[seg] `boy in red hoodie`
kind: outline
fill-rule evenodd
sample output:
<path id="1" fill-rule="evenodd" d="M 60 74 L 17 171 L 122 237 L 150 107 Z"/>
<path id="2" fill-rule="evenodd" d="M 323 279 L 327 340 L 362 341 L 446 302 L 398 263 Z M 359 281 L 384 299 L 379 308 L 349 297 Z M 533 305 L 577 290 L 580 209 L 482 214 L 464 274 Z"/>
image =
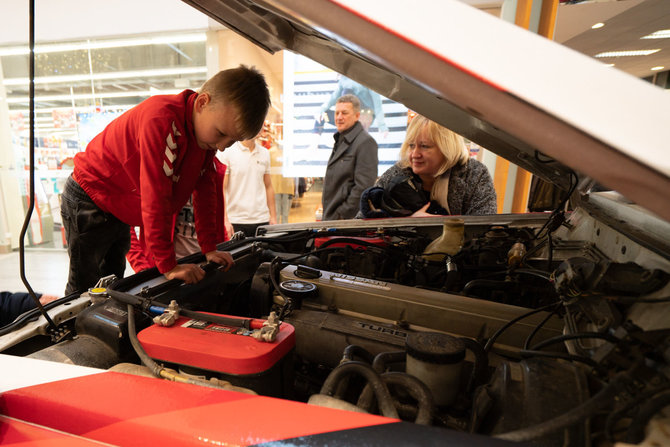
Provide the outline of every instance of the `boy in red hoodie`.
<path id="1" fill-rule="evenodd" d="M 70 259 L 69 276 L 65 294 L 85 291 L 96 283 L 99 278 L 112 274 L 122 278 L 125 268 L 125 256 L 130 244 L 130 226 L 142 226 L 147 250 L 151 253 L 158 269 L 168 279 L 180 279 L 190 285 L 204 278 L 204 271 L 196 264 L 177 264 L 172 239 L 174 215 L 178 213 L 192 194 L 196 231 L 199 244 L 208 261 L 231 267 L 233 260 L 229 253 L 216 250 L 216 188 L 213 158 L 216 150 L 224 150 L 236 141 L 252 138 L 261 129 L 270 104 L 269 92 L 263 75 L 255 69 L 241 66 L 220 72 L 205 82 L 199 92 L 188 90 L 176 95 L 160 95 L 149 98 L 114 120 L 88 144 L 86 151 L 76 155 L 73 175 L 67 181 L 62 195 L 61 210 Z"/>

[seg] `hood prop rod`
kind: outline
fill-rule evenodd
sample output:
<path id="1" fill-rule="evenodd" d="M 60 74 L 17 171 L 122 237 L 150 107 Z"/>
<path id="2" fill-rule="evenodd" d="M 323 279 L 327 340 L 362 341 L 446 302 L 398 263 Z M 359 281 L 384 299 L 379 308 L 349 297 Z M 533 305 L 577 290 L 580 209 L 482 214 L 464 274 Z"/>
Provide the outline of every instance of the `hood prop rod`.
<path id="1" fill-rule="evenodd" d="M 35 57 L 34 51 L 35 37 L 35 0 L 29 0 L 29 46 L 30 54 L 29 77 L 29 92 L 30 104 L 29 108 L 30 120 L 30 132 L 29 161 L 30 165 L 28 207 L 19 239 L 20 276 L 23 283 L 53 332 L 57 332 L 57 326 L 50 317 L 42 305 L 28 281 L 25 275 L 25 237 L 34 207 L 35 199 L 34 177 L 35 171 L 34 161 L 35 145 L 35 103 L 34 99 Z"/>

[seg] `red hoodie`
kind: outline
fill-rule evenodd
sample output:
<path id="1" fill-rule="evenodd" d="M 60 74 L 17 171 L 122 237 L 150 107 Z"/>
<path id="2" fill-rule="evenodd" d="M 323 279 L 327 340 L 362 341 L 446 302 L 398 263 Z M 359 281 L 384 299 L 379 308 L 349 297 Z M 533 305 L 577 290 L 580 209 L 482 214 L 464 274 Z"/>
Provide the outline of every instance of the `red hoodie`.
<path id="1" fill-rule="evenodd" d="M 177 265 L 172 241 L 173 217 L 185 204 L 192 192 L 196 231 L 202 252 L 206 253 L 216 249 L 216 192 L 214 162 L 215 151 L 201 149 L 196 142 L 192 120 L 194 101 L 197 94 L 189 89 L 177 95 L 160 95 L 149 98 L 114 120 L 88 144 L 86 151 L 75 155 L 74 177 L 99 208 L 129 225 L 143 227 L 147 249 L 152 253 L 160 272 L 165 273 Z"/>
<path id="2" fill-rule="evenodd" d="M 140 229 L 140 233 L 141 241 L 136 233 L 134 228 L 130 228 L 131 243 L 126 258 L 135 272 L 155 267 L 156 265 L 151 255 L 148 251 L 143 237 L 143 233 Z M 221 163 L 215 156 L 213 160 L 215 166 L 216 174 L 217 205 L 216 208 L 216 239 L 217 243 L 228 240 L 225 228 L 225 201 L 223 187 L 223 182 L 227 165 Z M 175 237 L 173 231 L 173 238 Z"/>

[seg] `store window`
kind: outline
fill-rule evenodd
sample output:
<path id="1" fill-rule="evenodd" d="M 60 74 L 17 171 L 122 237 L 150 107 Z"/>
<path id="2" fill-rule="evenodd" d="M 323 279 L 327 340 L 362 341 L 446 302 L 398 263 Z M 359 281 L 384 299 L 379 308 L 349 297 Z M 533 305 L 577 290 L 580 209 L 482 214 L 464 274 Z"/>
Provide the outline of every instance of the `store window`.
<path id="1" fill-rule="evenodd" d="M 152 95 L 177 93 L 187 88 L 198 89 L 207 78 L 206 55 L 206 33 L 201 31 L 39 44 L 35 46 L 35 209 L 26 239 L 26 246 L 62 246 L 60 231 L 59 195 L 73 167 L 73 157 L 115 117 Z M 12 234 L 11 247 L 16 247 L 24 213 L 8 210 L 27 209 L 29 152 L 29 51 L 27 46 L 0 46 L 0 63 L 3 87 L 0 96 L 5 96 L 7 113 L 0 116 L 9 123 L 0 123 L 12 136 L 0 141 L 2 202 L 2 220 L 4 235 Z"/>

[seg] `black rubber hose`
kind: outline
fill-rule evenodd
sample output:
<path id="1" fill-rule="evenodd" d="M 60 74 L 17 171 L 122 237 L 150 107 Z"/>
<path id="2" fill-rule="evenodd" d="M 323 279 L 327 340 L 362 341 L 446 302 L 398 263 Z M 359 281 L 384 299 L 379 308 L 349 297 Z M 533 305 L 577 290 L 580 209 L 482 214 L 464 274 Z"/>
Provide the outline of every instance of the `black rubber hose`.
<path id="1" fill-rule="evenodd" d="M 344 349 L 341 363 L 355 360 L 356 356 L 357 357 L 364 360 L 368 363 L 372 363 L 374 358 L 372 354 L 364 348 L 358 345 L 349 345 Z"/>
<path id="2" fill-rule="evenodd" d="M 127 304 L 128 320 L 128 333 L 131 344 L 141 361 L 152 373 L 155 377 L 160 377 L 161 366 L 148 356 L 139 342 L 136 332 L 134 313 L 134 308 L 132 304 Z"/>
<path id="3" fill-rule="evenodd" d="M 614 437 L 612 433 L 615 424 L 622 416 L 627 414 L 631 409 L 637 406 L 642 402 L 656 395 L 669 389 L 670 387 L 670 383 L 666 383 L 658 387 L 647 391 L 636 396 L 623 407 L 618 409 L 615 411 L 608 414 L 605 426 L 605 431 L 608 441 L 614 444 Z"/>
<path id="4" fill-rule="evenodd" d="M 383 352 L 375 356 L 372 362 L 372 366 L 375 371 L 380 374 L 386 372 L 387 364 L 392 363 L 404 363 L 406 360 L 406 351 L 391 351 L 389 352 Z"/>
<path id="5" fill-rule="evenodd" d="M 519 268 L 509 271 L 510 274 L 520 274 L 524 275 L 533 276 L 544 280 L 551 281 L 551 274 L 538 269 L 526 268 Z"/>
<path id="6" fill-rule="evenodd" d="M 640 409 L 633 418 L 628 428 L 624 442 L 631 444 L 637 444 L 642 442 L 645 437 L 645 427 L 655 414 L 670 404 L 670 391 L 665 391 L 647 402 L 640 407 Z"/>
<path id="7" fill-rule="evenodd" d="M 279 320 L 283 321 L 291 312 L 294 306 L 293 298 L 287 295 L 279 286 L 277 278 L 279 271 L 282 267 L 281 265 L 283 261 L 280 260 L 280 258 L 274 258 L 271 262 L 269 268 L 269 276 L 272 284 L 276 292 L 284 299 L 284 303 L 281 308 L 278 316 Z M 280 266 L 278 271 L 276 266 Z"/>
<path id="8" fill-rule="evenodd" d="M 215 323 L 227 326 L 236 327 L 243 327 L 247 329 L 251 329 L 251 319 L 244 319 L 230 318 L 223 316 L 198 312 L 180 308 L 179 310 L 180 314 L 190 318 L 201 320 L 211 323 Z M 123 292 L 118 291 L 111 289 L 106 289 L 107 294 L 114 299 L 122 303 L 143 308 L 147 308 L 150 306 L 166 307 L 165 303 L 160 303 Z"/>
<path id="9" fill-rule="evenodd" d="M 388 389 L 379 375 L 373 370 L 371 366 L 365 363 L 356 361 L 351 361 L 337 366 L 329 375 L 322 386 L 320 393 L 329 396 L 333 396 L 338 384 L 342 378 L 352 374 L 357 374 L 365 378 L 371 387 L 376 397 L 382 416 L 398 419 L 398 414 Z"/>
<path id="10" fill-rule="evenodd" d="M 538 351 L 530 350 L 520 350 L 519 353 L 523 358 L 539 357 L 548 358 L 561 359 L 569 361 L 573 361 L 585 364 L 590 366 L 599 372 L 603 372 L 603 367 L 594 360 L 588 357 L 569 354 L 564 353 L 560 352 Z"/>
<path id="11" fill-rule="evenodd" d="M 553 256 L 553 240 L 550 233 L 547 234 L 548 249 L 547 266 L 547 270 L 552 270 Z"/>
<path id="12" fill-rule="evenodd" d="M 593 415 L 600 409 L 610 403 L 631 381 L 630 376 L 626 373 L 618 373 L 609 384 L 595 395 L 577 407 L 561 415 L 544 422 L 525 428 L 505 433 L 494 435 L 495 438 L 518 442 L 530 441 L 549 434 L 561 429 L 583 421 Z"/>
<path id="13" fill-rule="evenodd" d="M 622 340 L 614 336 L 606 333 L 588 332 L 584 332 L 582 333 L 566 334 L 550 338 L 538 343 L 530 348 L 530 350 L 535 351 L 541 350 L 543 348 L 550 345 L 570 340 L 581 339 L 602 339 L 614 343 L 618 343 Z"/>
<path id="14" fill-rule="evenodd" d="M 465 284 L 462 292 L 464 295 L 468 295 L 472 289 L 480 288 L 498 290 L 507 290 L 517 285 L 515 282 L 502 280 L 475 279 L 474 279 Z"/>
<path id="15" fill-rule="evenodd" d="M 401 386 L 406 389 L 409 393 L 417 402 L 417 408 L 416 417 L 414 423 L 421 425 L 432 425 L 433 413 L 435 406 L 432 393 L 428 387 L 419 379 L 411 375 L 401 372 L 388 372 L 381 375 L 384 384 L 391 385 Z"/>
<path id="16" fill-rule="evenodd" d="M 362 359 L 368 364 L 372 363 L 374 356 L 364 348 L 358 345 L 348 345 L 344 350 L 340 364 L 348 362 Z M 349 376 L 342 378 L 338 383 L 334 395 L 338 397 L 345 395 L 346 391 L 349 386 Z"/>
<path id="17" fill-rule="evenodd" d="M 460 339 L 465 345 L 465 347 L 473 353 L 475 360 L 471 374 L 466 387 L 466 392 L 469 394 L 474 388 L 477 385 L 485 382 L 488 374 L 488 356 L 482 345 L 475 340 L 465 337 L 461 337 Z"/>

